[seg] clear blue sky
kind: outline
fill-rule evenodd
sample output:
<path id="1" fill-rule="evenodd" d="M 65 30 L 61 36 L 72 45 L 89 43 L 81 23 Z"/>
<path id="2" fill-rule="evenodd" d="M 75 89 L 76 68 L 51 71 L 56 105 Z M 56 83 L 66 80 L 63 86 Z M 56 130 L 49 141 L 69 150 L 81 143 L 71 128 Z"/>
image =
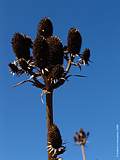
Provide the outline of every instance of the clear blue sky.
<path id="1" fill-rule="evenodd" d="M 80 73 L 87 76 L 87 78 L 78 79 L 76 78 L 72 78 L 62 87 L 55 91 L 54 100 L 54 107 L 55 121 L 61 129 L 61 133 L 65 142 L 66 142 L 67 150 L 63 156 L 64 160 L 74 160 L 81 159 L 81 152 L 79 147 L 74 144 L 73 139 L 74 132 L 78 130 L 81 127 L 90 132 L 89 142 L 86 146 L 87 160 L 116 160 L 116 124 L 120 124 L 120 0 L 103 0 L 99 1 L 95 0 L 69 0 L 64 1 L 46 0 L 42 1 L 38 0 L 23 0 L 19 1 L 13 0 L 0 0 L 0 100 L 0 160 L 47 160 L 46 143 L 46 138 L 45 105 L 42 104 L 40 98 L 41 91 L 33 87 L 29 84 L 16 88 L 12 88 L 12 85 L 20 81 L 21 78 L 12 77 L 9 73 L 7 64 L 15 58 L 12 52 L 10 41 L 14 32 L 21 32 L 29 35 L 34 39 L 38 22 L 43 16 L 48 16 L 52 19 L 54 27 L 54 34 L 60 36 L 64 44 L 66 43 L 67 32 L 70 27 L 74 26 L 80 29 L 83 39 L 82 51 L 86 47 L 91 48 L 91 60 L 94 62 L 89 67 L 85 67 Z"/>

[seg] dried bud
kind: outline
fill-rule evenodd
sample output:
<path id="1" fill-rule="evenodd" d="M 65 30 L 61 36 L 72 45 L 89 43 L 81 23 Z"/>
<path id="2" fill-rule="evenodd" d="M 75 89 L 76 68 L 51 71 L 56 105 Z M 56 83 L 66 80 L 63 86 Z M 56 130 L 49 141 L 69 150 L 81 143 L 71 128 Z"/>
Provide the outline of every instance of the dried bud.
<path id="1" fill-rule="evenodd" d="M 48 48 L 45 38 L 43 36 L 40 36 L 36 37 L 36 38 L 33 45 L 33 54 L 35 61 L 36 66 L 40 67 L 41 69 L 45 68 L 47 64 L 48 52 Z"/>
<path id="2" fill-rule="evenodd" d="M 38 26 L 38 31 L 37 35 L 39 36 L 40 35 L 46 37 L 44 38 L 49 38 L 47 37 L 52 36 L 53 32 L 53 26 L 51 20 L 49 18 L 45 17 L 46 18 L 43 18 L 40 22 Z"/>
<path id="3" fill-rule="evenodd" d="M 31 39 L 26 36 L 19 33 L 15 33 L 12 39 L 12 43 L 11 41 L 12 45 L 12 47 L 15 54 L 18 59 L 21 58 L 25 58 L 23 59 L 28 60 L 30 57 L 30 49 L 32 45 L 32 43 Z"/>
<path id="4" fill-rule="evenodd" d="M 48 66 L 51 66 L 59 64 L 62 65 L 63 63 L 63 46 L 59 38 L 57 37 L 52 36 L 52 37 L 47 38 L 48 47 L 49 51 L 48 62 Z"/>
<path id="5" fill-rule="evenodd" d="M 62 140 L 60 132 L 58 128 L 55 124 L 53 124 L 50 129 L 48 135 L 49 133 L 49 141 L 51 144 L 53 148 L 57 149 L 61 147 L 62 145 Z"/>
<path id="6" fill-rule="evenodd" d="M 80 32 L 75 28 L 71 28 L 68 33 L 68 39 L 67 37 L 68 45 L 68 52 L 69 52 L 74 55 L 75 55 L 79 54 L 81 47 L 82 42 L 82 38 Z"/>
<path id="7" fill-rule="evenodd" d="M 90 49 L 88 48 L 86 48 L 81 56 L 81 61 L 82 59 L 83 64 L 89 64 L 88 61 L 89 63 L 90 53 Z"/>
<path id="8" fill-rule="evenodd" d="M 80 131 L 75 133 L 74 139 L 75 143 L 82 145 L 85 145 L 88 137 L 89 136 L 89 132 L 85 133 L 83 129 L 81 127 Z"/>

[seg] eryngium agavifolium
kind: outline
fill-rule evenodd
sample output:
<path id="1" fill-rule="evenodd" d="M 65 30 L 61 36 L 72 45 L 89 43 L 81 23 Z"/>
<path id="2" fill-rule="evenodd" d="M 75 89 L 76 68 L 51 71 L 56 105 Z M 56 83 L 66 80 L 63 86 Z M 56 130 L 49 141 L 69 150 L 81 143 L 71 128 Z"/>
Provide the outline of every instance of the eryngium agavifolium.
<path id="1" fill-rule="evenodd" d="M 67 40 L 68 45 L 67 43 L 68 47 L 68 52 L 69 52 L 74 55 L 75 55 L 79 54 L 81 47 L 82 42 L 82 38 L 80 32 L 75 28 L 71 28 L 70 30 L 69 28 Z"/>
<path id="2" fill-rule="evenodd" d="M 44 38 L 49 38 L 47 37 L 52 36 L 53 32 L 53 26 L 51 20 L 48 18 L 46 17 L 44 18 L 40 21 L 38 25 L 37 36 L 39 36 L 40 35 L 46 37 Z"/>
<path id="3" fill-rule="evenodd" d="M 58 64 L 62 65 L 63 63 L 63 46 L 59 38 L 55 36 L 50 36 L 52 37 L 47 38 L 48 50 L 49 50 L 48 61 L 48 66 L 50 67 Z"/>
<path id="4" fill-rule="evenodd" d="M 47 66 L 48 52 L 48 46 L 46 40 L 43 36 L 37 36 L 33 44 L 33 56 L 35 61 L 35 65 L 41 68 L 42 69 L 43 69 Z"/>
<path id="5" fill-rule="evenodd" d="M 15 33 L 13 36 L 12 40 L 11 44 L 12 42 L 12 47 L 15 54 L 18 59 L 21 58 L 25 58 L 23 59 L 28 60 L 30 57 L 30 48 L 32 48 L 32 40 L 28 37 L 24 35 L 19 33 Z"/>

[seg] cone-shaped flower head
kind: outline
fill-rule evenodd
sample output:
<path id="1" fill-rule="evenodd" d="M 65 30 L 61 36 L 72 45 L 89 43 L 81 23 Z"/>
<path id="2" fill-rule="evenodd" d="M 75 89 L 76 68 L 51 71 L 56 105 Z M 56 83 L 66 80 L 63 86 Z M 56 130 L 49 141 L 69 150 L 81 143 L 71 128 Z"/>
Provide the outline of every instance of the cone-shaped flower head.
<path id="1" fill-rule="evenodd" d="M 57 158 L 57 155 L 62 154 L 65 152 L 65 146 L 62 146 L 62 140 L 60 132 L 58 128 L 54 123 L 50 128 L 48 134 L 48 152 L 53 155 L 51 156 Z"/>
<path id="2" fill-rule="evenodd" d="M 18 59 L 21 58 L 25 58 L 23 59 L 28 60 L 30 57 L 30 49 L 32 46 L 32 42 L 30 38 L 24 35 L 19 33 L 15 33 L 12 39 L 12 43 L 11 41 L 12 45 L 12 47 L 15 54 Z"/>
<path id="3" fill-rule="evenodd" d="M 84 64 L 89 64 L 88 61 L 89 63 L 90 54 L 90 50 L 91 49 L 87 48 L 83 51 L 83 55 L 82 53 L 81 58 Z"/>
<path id="4" fill-rule="evenodd" d="M 58 148 L 62 146 L 62 140 L 60 132 L 58 128 L 55 124 L 53 124 L 50 129 L 48 135 L 49 133 L 49 142 L 51 143 L 52 147 L 57 149 Z"/>
<path id="5" fill-rule="evenodd" d="M 37 36 L 40 35 L 46 37 L 44 38 L 49 38 L 47 37 L 52 36 L 53 32 L 53 26 L 51 20 L 49 18 L 45 17 L 46 18 L 43 18 L 40 22 L 38 26 L 38 29 Z"/>
<path id="6" fill-rule="evenodd" d="M 71 28 L 68 32 L 68 38 L 67 36 L 68 46 L 68 52 L 69 52 L 74 55 L 79 54 L 81 47 L 82 42 L 82 38 L 80 32 L 75 28 Z"/>
<path id="7" fill-rule="evenodd" d="M 37 36 L 33 44 L 33 54 L 35 61 L 35 65 L 41 68 L 41 69 L 45 68 L 47 64 L 48 54 L 48 46 L 46 40 L 43 36 Z"/>
<path id="8" fill-rule="evenodd" d="M 62 65 L 63 63 L 63 46 L 59 38 L 54 36 L 50 36 L 52 37 L 47 38 L 47 42 L 49 51 L 48 62 L 48 66 L 53 66 L 58 64 Z"/>

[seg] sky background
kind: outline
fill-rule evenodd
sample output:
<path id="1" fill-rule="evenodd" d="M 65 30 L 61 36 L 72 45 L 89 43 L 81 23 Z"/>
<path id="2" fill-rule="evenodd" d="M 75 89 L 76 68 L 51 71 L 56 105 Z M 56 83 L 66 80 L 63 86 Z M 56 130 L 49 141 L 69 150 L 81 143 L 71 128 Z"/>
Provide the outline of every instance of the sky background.
<path id="1" fill-rule="evenodd" d="M 81 159 L 81 152 L 79 146 L 76 146 L 73 141 L 73 134 L 81 128 L 83 128 L 91 133 L 86 147 L 87 160 L 119 160 L 120 157 L 116 158 L 116 124 L 120 125 L 120 0 L 103 0 L 99 1 L 95 0 L 63 0 L 59 1 L 51 0 L 40 1 L 42 0 L 22 0 L 18 1 L 14 0 L 0 0 L 0 160 L 47 160 L 46 143 L 46 123 L 45 119 L 46 115 L 45 108 L 40 99 L 41 90 L 37 89 L 28 84 L 15 88 L 11 86 L 22 79 L 9 74 L 8 63 L 15 59 L 10 43 L 14 32 L 20 32 L 29 35 L 34 39 L 36 34 L 36 30 L 39 20 L 45 16 L 51 17 L 54 27 L 54 34 L 60 37 L 64 45 L 66 44 L 68 29 L 74 26 L 79 29 L 83 38 L 82 51 L 86 48 L 91 48 L 91 61 L 94 61 L 90 65 L 83 68 L 81 72 L 82 75 L 87 75 L 87 78 L 72 78 L 61 87 L 54 92 L 54 108 L 55 122 L 60 128 L 63 139 L 66 144 L 67 150 L 62 157 L 66 160 L 74 160 Z M 78 73 L 79 69 L 73 69 L 73 73 Z"/>

